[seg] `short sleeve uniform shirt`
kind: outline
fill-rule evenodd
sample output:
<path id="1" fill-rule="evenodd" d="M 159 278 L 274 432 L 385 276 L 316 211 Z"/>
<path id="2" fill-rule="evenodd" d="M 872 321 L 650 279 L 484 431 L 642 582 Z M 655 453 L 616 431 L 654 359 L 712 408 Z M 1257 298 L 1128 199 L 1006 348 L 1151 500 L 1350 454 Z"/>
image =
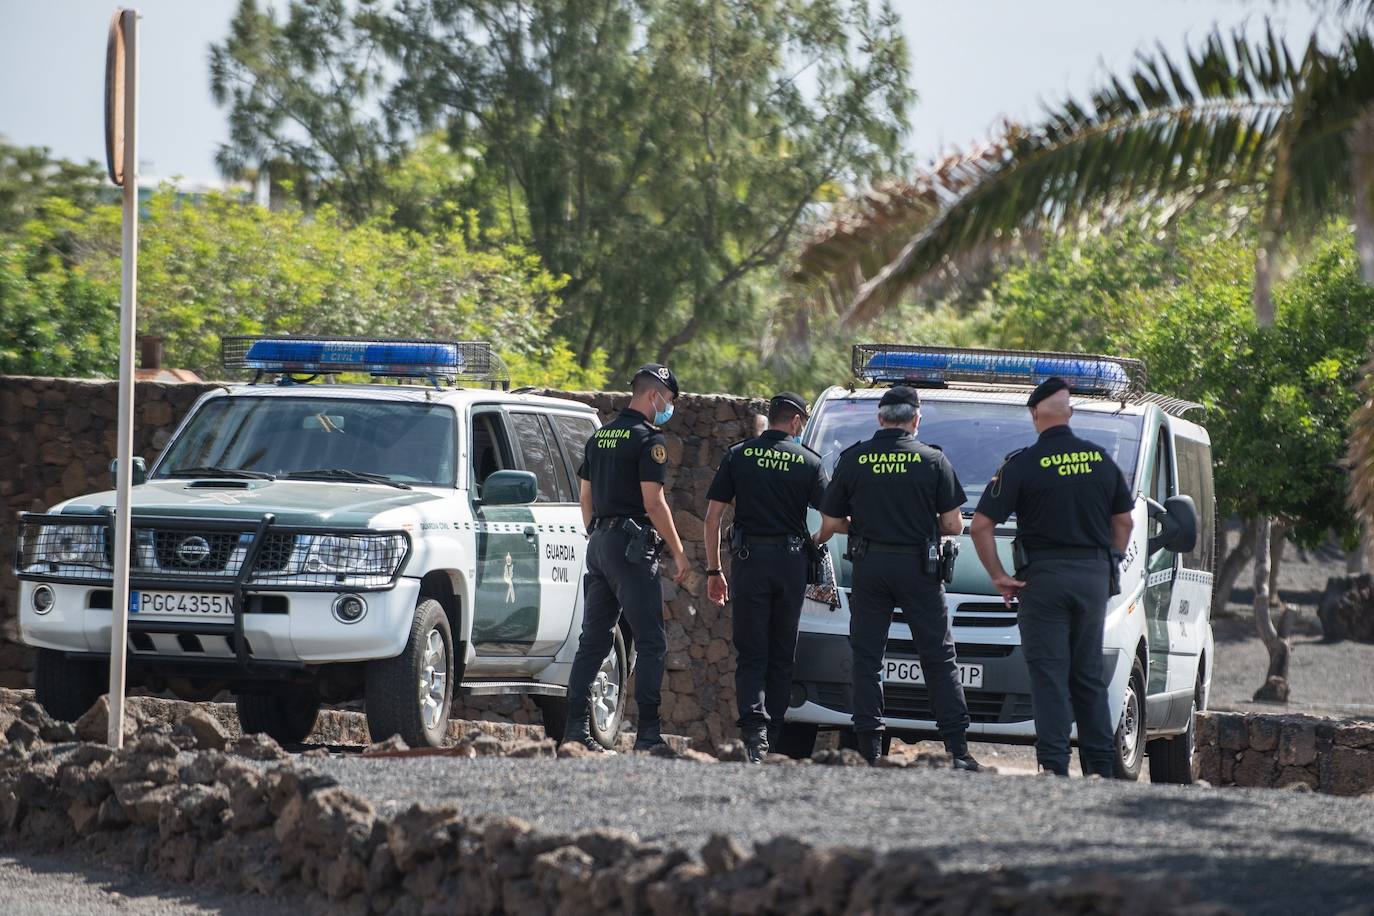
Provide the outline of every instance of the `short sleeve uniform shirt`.
<path id="1" fill-rule="evenodd" d="M 643 518 L 646 514 L 640 487 L 641 482 L 665 483 L 667 479 L 667 450 L 664 434 L 638 411 L 626 408 L 587 440 L 583 460 L 578 470 L 579 477 L 590 482 L 594 518 L 619 517 Z"/>
<path id="2" fill-rule="evenodd" d="M 900 429 L 880 429 L 871 439 L 854 445 L 841 454 L 821 504 L 821 512 L 833 518 L 851 517 L 851 533 L 878 543 L 912 545 L 928 543 L 939 539 L 937 516 L 961 506 L 967 497 L 949 460 L 938 447 L 927 445 Z"/>
<path id="3" fill-rule="evenodd" d="M 735 522 L 748 534 L 763 537 L 798 535 L 806 532 L 806 507 L 819 508 L 827 480 L 818 455 L 806 446 L 792 441 L 780 430 L 766 430 L 762 435 L 733 445 L 726 452 L 707 493 L 708 500 L 735 503 Z"/>
<path id="4" fill-rule="evenodd" d="M 1085 548 L 1109 549 L 1111 545 L 1110 516 L 1132 511 L 1134 499 L 1118 466 L 1096 443 L 1075 436 L 1068 425 L 1046 429 L 1032 446 L 1011 454 L 983 492 L 976 511 L 999 523 L 1016 514 L 1018 533 L 1026 549 Z"/>

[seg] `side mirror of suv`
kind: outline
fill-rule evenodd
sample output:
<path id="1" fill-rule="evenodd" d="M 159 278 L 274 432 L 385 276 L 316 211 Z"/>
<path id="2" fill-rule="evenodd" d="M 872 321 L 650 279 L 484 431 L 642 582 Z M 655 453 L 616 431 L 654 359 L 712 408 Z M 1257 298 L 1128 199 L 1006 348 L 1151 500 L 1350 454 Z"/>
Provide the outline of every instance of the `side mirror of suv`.
<path id="1" fill-rule="evenodd" d="M 137 485 L 145 483 L 147 479 L 147 468 L 145 458 L 135 456 L 132 460 L 132 484 Z M 111 474 L 112 486 L 118 487 L 118 459 L 113 459 L 108 467 Z"/>
<path id="2" fill-rule="evenodd" d="M 503 470 L 491 473 L 481 485 L 481 503 L 486 506 L 519 505 L 535 503 L 538 493 L 536 476 L 529 471 Z"/>
<path id="3" fill-rule="evenodd" d="M 1160 532 L 1148 539 L 1147 552 L 1152 555 L 1163 548 L 1182 553 L 1190 552 L 1196 546 L 1198 521 L 1196 508 L 1192 498 L 1186 495 L 1168 497 L 1163 505 L 1151 499 L 1147 499 L 1148 515 L 1160 524 Z"/>

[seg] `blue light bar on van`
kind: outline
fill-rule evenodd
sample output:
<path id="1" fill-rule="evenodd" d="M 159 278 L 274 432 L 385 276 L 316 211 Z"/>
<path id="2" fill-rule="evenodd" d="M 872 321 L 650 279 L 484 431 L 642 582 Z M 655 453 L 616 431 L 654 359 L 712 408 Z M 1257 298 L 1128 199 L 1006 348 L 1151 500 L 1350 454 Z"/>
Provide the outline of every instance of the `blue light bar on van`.
<path id="1" fill-rule="evenodd" d="M 272 372 L 298 372 L 321 373 L 353 371 L 387 375 L 455 377 L 463 372 L 465 361 L 456 344 L 436 342 L 388 342 L 278 338 L 257 340 L 251 343 L 243 359 L 247 368 Z"/>
<path id="2" fill-rule="evenodd" d="M 944 387 L 953 382 L 1018 387 L 1032 387 L 1051 377 L 1063 377 L 1074 393 L 1115 397 L 1139 396 L 1145 392 L 1145 368 L 1138 360 L 1082 354 L 989 350 L 885 344 L 861 344 L 854 347 L 853 368 L 856 377 L 872 383 L 905 384 L 921 387 Z"/>

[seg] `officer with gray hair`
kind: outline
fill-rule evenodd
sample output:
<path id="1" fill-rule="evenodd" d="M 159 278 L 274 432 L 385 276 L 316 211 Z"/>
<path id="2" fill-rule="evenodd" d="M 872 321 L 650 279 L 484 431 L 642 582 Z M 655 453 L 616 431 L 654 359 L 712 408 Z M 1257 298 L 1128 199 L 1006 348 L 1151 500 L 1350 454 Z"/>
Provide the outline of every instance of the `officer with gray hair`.
<path id="1" fill-rule="evenodd" d="M 915 389 L 898 385 L 884 393 L 879 401 L 878 420 L 881 427 L 872 438 L 842 452 L 821 504 L 822 526 L 815 539 L 823 544 L 836 533 L 848 531 L 853 571 L 850 611 L 853 690 L 853 720 L 860 753 L 872 764 L 882 753 L 884 727 L 881 673 L 894 607 L 901 607 L 919 655 L 937 725 L 956 769 L 975 771 L 982 769 L 969 752 L 966 735 L 970 719 L 955 660 L 956 655 L 945 600 L 939 557 L 941 535 L 957 535 L 963 531 L 961 508 L 967 497 L 949 460 L 938 447 L 918 441 L 915 435 L 920 421 L 920 399 Z"/>

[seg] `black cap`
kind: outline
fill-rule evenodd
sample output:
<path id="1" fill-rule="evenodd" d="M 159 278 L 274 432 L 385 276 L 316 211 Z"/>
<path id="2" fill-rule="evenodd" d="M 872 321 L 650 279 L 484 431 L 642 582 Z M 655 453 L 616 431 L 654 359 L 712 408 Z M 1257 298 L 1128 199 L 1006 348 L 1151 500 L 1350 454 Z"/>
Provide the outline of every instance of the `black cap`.
<path id="1" fill-rule="evenodd" d="M 1067 390 L 1071 388 L 1066 381 L 1059 377 L 1049 377 L 1032 391 L 1027 403 L 1027 407 L 1033 407 L 1060 391 Z"/>
<path id="2" fill-rule="evenodd" d="M 632 387 L 635 380 L 644 375 L 650 376 L 668 388 L 676 398 L 679 394 L 679 387 L 676 377 L 668 367 L 660 364 L 652 363 L 641 366 L 634 374 L 630 383 Z"/>
<path id="3" fill-rule="evenodd" d="M 879 400 L 879 407 L 898 404 L 920 408 L 920 400 L 918 392 L 913 388 L 905 386 L 894 386 L 886 391 Z"/>
<path id="4" fill-rule="evenodd" d="M 793 392 L 787 391 L 776 393 L 770 400 L 770 408 L 774 405 L 785 404 L 794 408 L 799 411 L 804 418 L 809 416 L 809 409 L 804 399 L 799 395 Z"/>

